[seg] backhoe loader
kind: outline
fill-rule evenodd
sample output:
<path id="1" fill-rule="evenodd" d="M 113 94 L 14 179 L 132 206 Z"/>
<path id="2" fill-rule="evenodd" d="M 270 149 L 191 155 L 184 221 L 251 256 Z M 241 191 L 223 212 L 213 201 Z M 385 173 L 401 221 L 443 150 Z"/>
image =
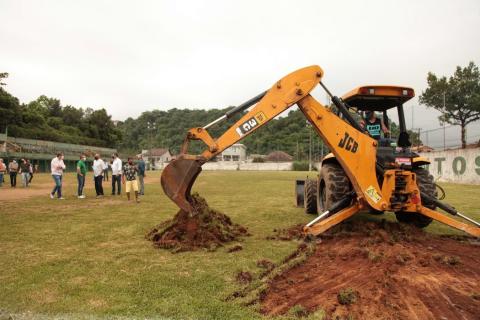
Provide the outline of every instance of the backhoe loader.
<path id="1" fill-rule="evenodd" d="M 376 97 L 388 96 L 387 91 L 394 91 L 389 95 L 398 96 L 398 89 L 404 97 L 395 101 L 400 121 L 400 134 L 395 151 L 389 146 L 391 155 L 382 157 L 382 142 L 372 137 L 358 121 L 345 102 L 340 98 L 331 94 L 321 80 L 325 72 L 318 66 L 314 65 L 292 72 L 275 83 L 271 88 L 230 110 L 226 114 L 203 127 L 192 128 L 187 133 L 178 157 L 167 166 L 162 173 L 161 184 L 166 195 L 183 210 L 195 215 L 195 209 L 192 205 L 191 188 L 200 172 L 202 165 L 233 144 L 251 134 L 290 107 L 297 105 L 332 153 L 331 160 L 325 162 L 318 181 L 322 181 L 322 173 L 329 180 L 327 188 L 322 188 L 320 182 L 316 182 L 315 198 L 318 202 L 317 209 L 319 215 L 304 227 L 305 234 L 317 235 L 361 211 L 368 210 L 379 212 L 391 211 L 396 213 L 400 221 L 411 223 L 421 227 L 427 224 L 433 219 L 480 238 L 480 223 L 460 213 L 451 206 L 436 199 L 435 190 L 425 184 L 425 171 L 419 171 L 417 166 L 423 162 L 418 156 L 410 151 L 409 137 L 405 125 L 402 101 L 406 101 L 414 95 L 413 89 L 404 87 L 385 87 L 385 93 Z M 214 139 L 207 131 L 210 127 L 250 108 L 237 122 L 218 138 Z M 330 97 L 335 108 L 323 105 L 309 94 L 319 84 Z M 187 153 L 190 140 L 201 140 L 207 147 L 200 156 Z M 470 222 L 465 223 L 436 211 L 437 207 L 452 215 L 460 217 Z M 334 197 L 328 196 L 328 191 L 337 190 Z M 366 88 L 369 92 L 382 89 L 378 88 Z M 393 107 L 387 103 L 385 107 Z M 356 106 L 361 109 L 361 103 Z"/>

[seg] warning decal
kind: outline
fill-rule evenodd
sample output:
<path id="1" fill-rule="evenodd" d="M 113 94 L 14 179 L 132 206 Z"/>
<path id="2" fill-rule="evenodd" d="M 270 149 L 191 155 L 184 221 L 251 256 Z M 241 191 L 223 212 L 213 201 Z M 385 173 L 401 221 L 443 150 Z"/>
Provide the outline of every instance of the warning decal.
<path id="1" fill-rule="evenodd" d="M 369 186 L 366 190 L 366 194 L 371 198 L 374 203 L 376 203 L 381 200 L 382 197 L 381 196 L 376 190 L 373 186 Z"/>

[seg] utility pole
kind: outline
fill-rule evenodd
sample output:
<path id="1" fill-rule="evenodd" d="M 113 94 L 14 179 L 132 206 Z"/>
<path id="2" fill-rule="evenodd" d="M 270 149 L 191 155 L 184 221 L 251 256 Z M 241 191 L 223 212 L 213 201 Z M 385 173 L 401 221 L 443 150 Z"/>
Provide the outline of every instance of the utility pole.
<path id="1" fill-rule="evenodd" d="M 411 129 L 413 132 L 414 126 L 414 105 L 412 105 L 411 112 L 412 110 L 411 123 Z"/>
<path id="2" fill-rule="evenodd" d="M 421 144 L 420 136 L 421 130 L 422 129 L 418 128 L 418 147 L 420 147 L 420 142 Z"/>
<path id="3" fill-rule="evenodd" d="M 445 125 L 445 121 L 442 121 L 443 127 L 443 142 L 444 152 L 446 149 L 446 138 Z M 444 90 L 443 95 L 443 110 L 445 110 L 445 105 L 446 107 L 445 100 L 445 96 L 446 92 Z"/>

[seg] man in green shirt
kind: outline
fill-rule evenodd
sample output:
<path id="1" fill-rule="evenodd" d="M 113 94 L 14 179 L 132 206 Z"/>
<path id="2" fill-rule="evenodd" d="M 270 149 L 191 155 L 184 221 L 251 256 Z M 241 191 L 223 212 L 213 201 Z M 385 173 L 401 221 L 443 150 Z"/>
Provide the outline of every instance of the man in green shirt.
<path id="1" fill-rule="evenodd" d="M 80 199 L 84 199 L 85 195 L 83 194 L 83 190 L 85 183 L 85 177 L 87 172 L 85 163 L 86 157 L 84 154 L 82 154 L 79 161 L 77 163 L 77 167 L 76 165 L 77 171 L 78 191 L 78 198 Z"/>

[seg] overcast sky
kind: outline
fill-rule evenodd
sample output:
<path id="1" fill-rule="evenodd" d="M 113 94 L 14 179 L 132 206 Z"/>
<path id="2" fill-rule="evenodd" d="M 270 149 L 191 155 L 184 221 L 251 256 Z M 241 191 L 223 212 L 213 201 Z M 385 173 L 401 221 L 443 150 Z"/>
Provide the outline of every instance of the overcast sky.
<path id="1" fill-rule="evenodd" d="M 43 94 L 61 99 L 63 105 L 69 104 L 78 107 L 106 108 L 114 119 L 123 120 L 130 116 L 136 117 L 146 110 L 176 108 L 217 108 L 239 104 L 269 87 L 277 80 L 295 69 L 312 64 L 319 64 L 325 71 L 324 82 L 334 94 L 341 95 L 356 86 L 364 84 L 391 84 L 412 86 L 419 95 L 425 88 L 428 70 L 440 75 L 451 75 L 457 65 L 466 66 L 470 60 L 480 66 L 480 0 L 438 1 L 320 1 L 259 1 L 198 1 L 40 1 L 0 0 L 0 72 L 10 72 L 7 90 L 26 103 Z M 415 106 L 415 127 L 430 128 L 439 127 L 436 112 Z M 406 108 L 407 122 L 411 126 L 411 106 L 419 103 L 413 100 Z M 316 89 L 315 96 L 325 102 L 325 94 Z"/>

